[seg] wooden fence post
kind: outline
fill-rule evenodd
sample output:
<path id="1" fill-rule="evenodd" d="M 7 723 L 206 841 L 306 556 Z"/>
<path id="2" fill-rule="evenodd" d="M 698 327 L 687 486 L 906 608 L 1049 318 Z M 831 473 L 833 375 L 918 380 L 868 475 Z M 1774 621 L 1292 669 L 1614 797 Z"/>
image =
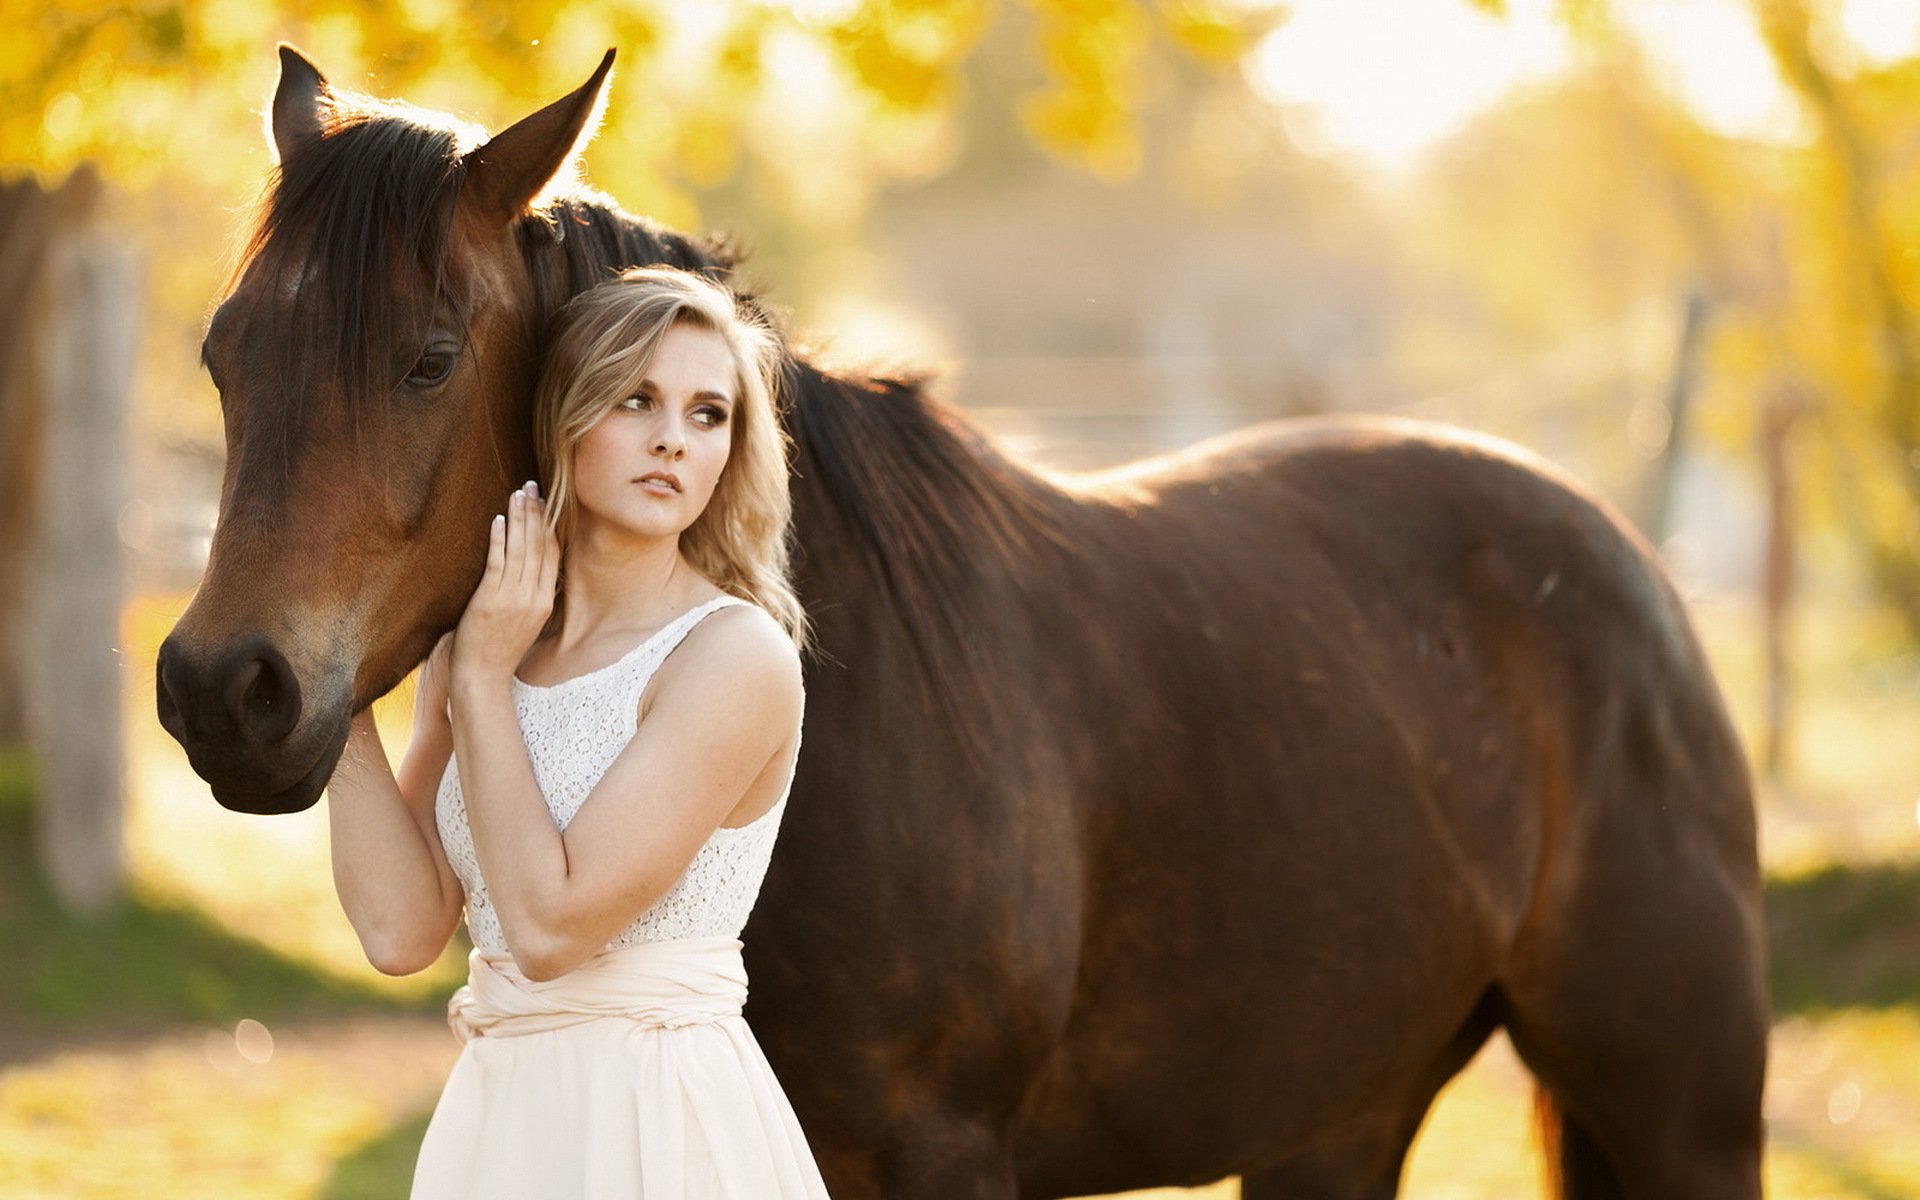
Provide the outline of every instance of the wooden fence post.
<path id="1" fill-rule="evenodd" d="M 42 287 L 35 300 L 45 320 L 37 346 L 43 433 L 36 526 L 25 587 L 21 651 L 28 729 L 39 766 L 41 793 L 35 823 L 37 853 L 44 876 L 64 905 L 83 912 L 104 908 L 120 895 L 123 875 L 123 726 L 119 627 L 123 596 L 123 555 L 119 524 L 127 496 L 129 394 L 138 344 L 140 289 L 135 254 L 93 221 L 100 188 L 90 171 L 61 189 L 65 215 L 47 248 Z"/>
<path id="2" fill-rule="evenodd" d="M 33 178 L 0 181 L 0 745 L 26 742 L 28 737 L 22 657 L 27 639 L 22 633 L 27 580 L 40 499 L 45 406 L 40 345 L 45 331 L 44 282 L 48 246 L 56 241 L 64 216 L 63 193 L 86 183 L 71 181 L 60 189 L 48 192 Z"/>

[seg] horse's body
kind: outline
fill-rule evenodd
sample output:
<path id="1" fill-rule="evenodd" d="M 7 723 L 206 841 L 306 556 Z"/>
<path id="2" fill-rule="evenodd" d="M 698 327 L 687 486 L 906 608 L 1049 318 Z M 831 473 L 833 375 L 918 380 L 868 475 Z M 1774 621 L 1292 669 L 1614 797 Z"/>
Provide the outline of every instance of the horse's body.
<path id="1" fill-rule="evenodd" d="M 805 742 L 779 852 L 746 935 L 754 1021 L 837 1196 L 1046 1197 L 1243 1175 L 1246 1197 L 1386 1197 L 1432 1095 L 1502 1025 L 1544 1085 L 1568 1197 L 1757 1197 L 1767 1013 L 1753 815 L 1744 762 L 1682 608 L 1645 546 L 1581 490 L 1510 448 L 1410 422 L 1341 420 L 1263 427 L 1120 473 L 1046 478 L 1009 461 L 906 382 L 837 377 L 795 360 L 789 381 L 800 592 L 816 629 Z M 209 580 L 162 655 L 162 714 L 226 804 L 256 811 L 305 807 L 318 795 L 348 713 L 392 686 L 458 612 L 482 554 L 487 507 L 529 464 L 524 390 L 546 313 L 605 269 L 646 260 L 724 271 L 711 252 L 585 200 L 563 202 L 557 243 L 500 176 L 548 177 L 570 148 L 603 77 L 469 155 L 437 265 L 387 264 L 419 321 L 394 320 L 394 378 L 455 310 L 474 377 L 422 408 L 397 390 L 372 462 L 425 461 L 370 501 L 373 473 L 334 453 L 354 412 L 351 373 L 286 342 L 285 305 L 326 249 L 263 240 L 208 340 L 229 409 L 229 477 Z M 338 132 L 300 121 L 319 76 L 289 57 L 274 115 L 290 190 Z M 298 408 L 233 377 L 276 361 L 325 376 Z M 279 490 L 264 490 L 261 441 L 279 438 Z M 313 528 L 328 472 L 354 476 Z M 483 220 L 487 196 L 507 196 L 500 236 Z M 330 603 L 310 580 L 345 578 Z"/>

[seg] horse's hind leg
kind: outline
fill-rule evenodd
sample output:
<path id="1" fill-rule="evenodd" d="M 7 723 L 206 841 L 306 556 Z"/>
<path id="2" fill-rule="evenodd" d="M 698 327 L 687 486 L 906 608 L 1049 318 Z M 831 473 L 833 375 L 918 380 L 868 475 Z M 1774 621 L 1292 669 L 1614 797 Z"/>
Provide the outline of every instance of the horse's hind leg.
<path id="1" fill-rule="evenodd" d="M 1558 1172 L 1567 1200 L 1621 1196 L 1652 1200 L 1753 1200 L 1760 1195 L 1761 1107 L 1769 1020 L 1758 870 L 1744 764 L 1722 721 L 1696 722 L 1692 743 L 1680 750 L 1674 730 L 1687 724 L 1668 711 L 1618 719 L 1611 737 L 1596 739 L 1583 785 L 1567 795 L 1562 827 L 1543 870 L 1542 887 L 1504 977 L 1510 1038 L 1547 1090 L 1560 1120 Z"/>

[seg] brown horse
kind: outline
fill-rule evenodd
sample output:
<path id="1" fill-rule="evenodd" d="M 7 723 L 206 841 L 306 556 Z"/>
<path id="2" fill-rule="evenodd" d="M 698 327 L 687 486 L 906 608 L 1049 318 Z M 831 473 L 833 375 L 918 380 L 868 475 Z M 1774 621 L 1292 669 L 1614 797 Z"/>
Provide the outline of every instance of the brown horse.
<path id="1" fill-rule="evenodd" d="M 1248 1197 L 1387 1198 L 1434 1093 L 1502 1026 L 1542 1083 L 1564 1196 L 1703 1199 L 1758 1196 L 1767 1007 L 1754 818 L 1744 760 L 1682 607 L 1646 545 L 1581 488 L 1511 446 L 1387 419 L 1269 425 L 1115 473 L 1045 478 L 1007 458 L 911 381 L 834 375 L 793 357 L 787 379 L 802 597 L 817 628 L 803 756 L 779 853 L 747 935 L 754 1025 L 798 1109 L 837 1197 L 1051 1197 L 1243 1175 Z M 286 48 L 272 119 L 281 168 L 239 274 L 208 328 L 205 356 L 226 414 L 228 449 L 220 522 L 203 587 L 159 654 L 160 715 L 224 805 L 249 812 L 297 811 L 317 800 L 353 712 L 394 686 L 454 621 L 482 566 L 488 514 L 531 469 L 529 396 L 548 315 L 568 297 L 624 265 L 665 262 L 728 275 L 721 249 L 655 228 L 582 191 L 539 200 L 574 155 L 608 74 L 494 137 L 332 92 L 309 62 Z"/>

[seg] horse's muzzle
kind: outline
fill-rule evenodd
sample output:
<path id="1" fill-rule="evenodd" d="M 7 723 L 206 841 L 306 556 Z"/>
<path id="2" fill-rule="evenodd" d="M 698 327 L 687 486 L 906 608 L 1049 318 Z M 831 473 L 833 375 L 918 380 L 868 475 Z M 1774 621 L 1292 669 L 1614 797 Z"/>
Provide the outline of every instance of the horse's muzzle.
<path id="1" fill-rule="evenodd" d="M 287 813 L 311 807 L 327 783 L 345 740 L 348 720 L 311 720 L 302 728 L 303 694 L 298 676 L 279 649 L 262 637 L 243 639 L 212 654 L 196 654 L 173 635 L 162 644 L 157 661 L 157 708 L 160 725 L 187 750 L 190 762 L 225 808 L 251 813 Z"/>

